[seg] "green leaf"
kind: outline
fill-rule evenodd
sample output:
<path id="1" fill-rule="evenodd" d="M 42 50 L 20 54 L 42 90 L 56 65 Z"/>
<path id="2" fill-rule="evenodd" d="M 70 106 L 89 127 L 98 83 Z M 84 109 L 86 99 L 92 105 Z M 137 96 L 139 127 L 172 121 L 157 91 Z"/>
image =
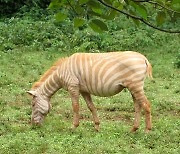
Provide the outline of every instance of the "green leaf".
<path id="1" fill-rule="evenodd" d="M 93 12 L 100 14 L 104 13 L 102 12 L 104 11 L 100 8 L 92 8 Z"/>
<path id="2" fill-rule="evenodd" d="M 142 18 L 147 20 L 148 13 L 147 12 L 146 8 L 142 5 L 141 5 L 138 3 L 132 2 L 131 0 L 130 4 L 133 8 L 134 7 L 139 16 L 143 17 Z"/>
<path id="3" fill-rule="evenodd" d="M 95 8 L 100 8 L 100 4 L 97 2 L 93 0 L 91 0 L 87 3 L 90 7 Z"/>
<path id="4" fill-rule="evenodd" d="M 60 12 L 55 15 L 55 19 L 59 22 L 65 20 L 63 19 L 67 18 L 67 15 Z"/>
<path id="5" fill-rule="evenodd" d="M 94 23 L 92 21 L 90 22 L 89 23 L 90 28 L 91 27 L 93 31 L 100 33 L 102 33 L 103 32 L 100 27 L 99 27 Z"/>
<path id="6" fill-rule="evenodd" d="M 104 0 L 106 3 L 112 5 L 112 1 L 110 0 Z"/>
<path id="7" fill-rule="evenodd" d="M 107 25 L 102 21 L 98 19 L 94 19 L 90 21 L 89 26 L 95 31 L 99 33 L 102 33 L 103 31 L 107 31 L 108 29 Z"/>
<path id="8" fill-rule="evenodd" d="M 140 21 L 136 19 L 132 18 L 133 22 L 138 26 L 140 25 Z M 135 15 L 135 11 L 134 13 L 131 9 L 130 12 L 132 15 Z"/>
<path id="9" fill-rule="evenodd" d="M 166 15 L 164 11 L 160 11 L 160 13 L 159 11 L 156 17 L 157 26 L 158 25 L 162 25 L 165 21 Z"/>
<path id="10" fill-rule="evenodd" d="M 81 5 L 85 4 L 90 0 L 79 0 L 79 4 Z"/>
<path id="11" fill-rule="evenodd" d="M 107 31 L 108 29 L 107 25 L 102 21 L 98 19 L 94 19 L 91 21 L 101 28 L 101 30 Z"/>
<path id="12" fill-rule="evenodd" d="M 74 5 L 74 10 L 75 8 L 76 13 L 80 14 L 84 14 L 85 11 L 84 8 L 77 4 L 78 5 Z"/>
<path id="13" fill-rule="evenodd" d="M 89 6 L 89 10 L 90 9 L 94 12 L 100 15 L 103 14 L 103 9 L 102 9 L 100 4 L 97 2 L 93 0 L 90 1 L 86 4 Z"/>
<path id="14" fill-rule="evenodd" d="M 117 11 L 113 10 L 111 10 L 111 11 L 106 18 L 106 19 L 111 20 L 112 20 L 116 17 L 117 13 Z"/>
<path id="15" fill-rule="evenodd" d="M 133 21 L 136 25 L 137 26 L 139 27 L 140 23 L 140 21 L 136 19 L 134 19 L 132 18 Z"/>
<path id="16" fill-rule="evenodd" d="M 85 20 L 82 18 L 75 18 L 74 21 L 74 27 L 80 27 L 84 25 L 85 24 Z"/>
<path id="17" fill-rule="evenodd" d="M 180 11 L 180 0 L 173 0 L 171 3 L 171 7 L 176 10 L 179 11 Z"/>
<path id="18" fill-rule="evenodd" d="M 180 1 L 178 0 L 172 0 L 172 4 L 180 4 Z"/>
<path id="19" fill-rule="evenodd" d="M 122 3 L 119 1 L 114 1 L 113 3 L 113 7 L 118 8 L 116 9 L 122 10 L 123 8 L 123 3 Z"/>
<path id="20" fill-rule="evenodd" d="M 138 9 L 137 10 L 139 13 L 140 14 L 142 15 L 140 16 L 147 20 L 147 18 L 148 14 L 146 9 L 143 5 L 139 5 Z"/>
<path id="21" fill-rule="evenodd" d="M 48 8 L 51 9 L 59 9 L 61 6 L 62 8 L 63 2 L 58 0 L 54 0 L 49 4 Z"/>

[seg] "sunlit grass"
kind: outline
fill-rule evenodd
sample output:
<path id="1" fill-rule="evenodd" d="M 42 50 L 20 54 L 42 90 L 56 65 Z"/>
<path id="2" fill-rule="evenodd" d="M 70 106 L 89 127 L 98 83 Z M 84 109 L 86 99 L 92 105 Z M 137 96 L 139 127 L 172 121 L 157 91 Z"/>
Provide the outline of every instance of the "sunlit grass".
<path id="1" fill-rule="evenodd" d="M 2 153 L 72 153 L 146 153 L 179 153 L 179 124 L 180 126 L 179 115 L 180 107 L 179 102 L 180 98 L 179 91 L 179 75 L 173 65 L 168 65 L 168 73 L 159 66 L 156 67 L 155 63 L 157 58 L 152 56 L 151 60 L 154 64 L 154 81 L 147 79 L 145 85 L 145 90 L 148 97 L 152 101 L 153 131 L 149 134 L 144 134 L 144 118 L 142 118 L 140 130 L 135 134 L 131 134 L 130 131 L 133 121 L 134 115 L 133 103 L 130 95 L 128 91 L 124 91 L 117 95 L 109 98 L 93 97 L 101 122 L 101 129 L 99 133 L 95 132 L 93 125 L 91 113 L 87 108 L 83 99 L 80 100 L 81 108 L 81 122 L 79 127 L 75 132 L 71 132 L 72 114 L 71 102 L 68 93 L 62 90 L 57 93 L 51 100 L 53 108 L 51 112 L 45 120 L 43 126 L 35 128 L 30 125 L 31 106 L 29 97 L 26 92 L 31 86 L 34 81 L 38 80 L 39 76 L 49 67 L 58 56 L 61 57 L 61 54 L 57 55 L 52 55 L 53 58 L 47 60 L 47 55 L 52 54 L 49 52 L 24 52 L 23 55 L 19 52 L 15 53 L 2 53 L 4 57 L 3 63 L 1 60 L 2 71 L 1 82 L 0 112 L 1 118 L 0 132 L 1 146 L 0 148 Z M 5 61 L 11 61 L 10 65 L 5 65 Z M 162 59 L 162 63 L 166 63 L 166 61 Z M 174 60 L 172 56 L 170 60 Z"/>

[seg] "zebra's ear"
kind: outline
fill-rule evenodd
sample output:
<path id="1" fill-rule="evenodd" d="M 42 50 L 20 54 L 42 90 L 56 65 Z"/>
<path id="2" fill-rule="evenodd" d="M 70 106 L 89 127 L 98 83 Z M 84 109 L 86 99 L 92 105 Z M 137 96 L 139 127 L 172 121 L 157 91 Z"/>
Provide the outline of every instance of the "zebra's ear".
<path id="1" fill-rule="evenodd" d="M 32 96 L 37 96 L 36 91 L 32 90 L 26 92 Z"/>

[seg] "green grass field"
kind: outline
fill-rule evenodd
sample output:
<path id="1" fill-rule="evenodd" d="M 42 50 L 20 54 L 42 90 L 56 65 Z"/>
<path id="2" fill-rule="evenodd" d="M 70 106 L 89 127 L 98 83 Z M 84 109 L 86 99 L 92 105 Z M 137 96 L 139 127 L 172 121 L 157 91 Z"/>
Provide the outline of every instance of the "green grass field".
<path id="1" fill-rule="evenodd" d="M 176 66 L 180 49 L 180 39 L 179 35 L 172 35 L 159 32 L 144 27 L 136 28 L 126 28 L 127 24 L 132 25 L 127 21 L 118 27 L 112 26 L 116 23 L 111 23 L 113 35 L 106 34 L 96 34 L 89 29 L 81 31 L 71 29 L 69 22 L 66 28 L 62 27 L 58 28 L 51 20 L 33 21 L 30 19 L 26 19 L 11 18 L 0 22 L 0 59 L 0 153 L 5 154 L 25 153 L 30 154 L 48 153 L 57 154 L 71 153 L 92 154 L 109 154 L 120 153 L 137 154 L 180 154 L 180 147 L 180 71 Z M 68 93 L 62 90 L 58 91 L 51 100 L 52 108 L 41 127 L 34 127 L 30 125 L 31 107 L 31 98 L 25 92 L 30 89 L 32 84 L 39 79 L 40 75 L 44 72 L 60 57 L 67 56 L 75 52 L 95 52 L 99 51 L 104 52 L 108 50 L 137 50 L 146 55 L 146 56 L 152 64 L 154 80 L 147 79 L 145 83 L 145 89 L 147 96 L 152 103 L 153 129 L 149 134 L 144 134 L 144 117 L 142 111 L 142 117 L 141 126 L 137 133 L 129 133 L 133 123 L 134 113 L 133 103 L 129 91 L 124 91 L 115 96 L 107 98 L 93 97 L 101 122 L 101 128 L 100 132 L 96 132 L 93 127 L 91 114 L 87 108 L 84 101 L 81 98 L 81 124 L 73 133 L 70 128 L 72 121 L 72 113 L 71 102 Z"/>

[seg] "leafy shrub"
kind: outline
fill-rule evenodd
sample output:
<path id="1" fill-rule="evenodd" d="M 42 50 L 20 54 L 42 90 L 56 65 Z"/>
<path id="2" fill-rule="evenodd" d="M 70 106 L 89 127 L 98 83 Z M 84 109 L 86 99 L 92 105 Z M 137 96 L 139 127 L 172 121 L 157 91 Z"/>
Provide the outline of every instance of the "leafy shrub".
<path id="1" fill-rule="evenodd" d="M 0 0 L 1 5 L 0 6 L 0 14 L 3 15 L 10 15 L 19 11 L 19 9 L 25 5 L 29 6 L 29 8 L 30 8 L 34 6 L 42 8 L 47 8 L 47 7 L 49 4 L 51 0 Z"/>
<path id="2" fill-rule="evenodd" d="M 20 12 L 15 17 L 3 19 L 0 23 L 0 34 L 1 32 L 0 41 L 1 44 L 0 49 L 7 51 L 24 46 L 31 48 L 31 50 L 49 50 L 59 52 L 65 51 L 82 52 L 87 51 L 96 52 L 100 50 L 103 51 L 133 50 L 138 51 L 142 51 L 151 48 L 152 50 L 158 47 L 159 49 L 162 45 L 167 47 L 163 52 L 173 52 L 178 49 L 178 45 L 176 49 L 171 47 L 174 43 L 178 43 L 179 35 L 172 35 L 157 31 L 142 25 L 138 27 L 135 26 L 134 23 L 124 17 L 119 17 L 112 21 L 108 21 L 109 32 L 100 33 L 96 33 L 89 28 L 85 25 L 81 30 L 73 27 L 73 23 L 70 19 L 60 23 L 56 22 L 53 15 L 47 10 L 42 9 L 38 7 L 32 7 L 30 11 L 26 12 L 27 7 L 22 7 Z"/>

